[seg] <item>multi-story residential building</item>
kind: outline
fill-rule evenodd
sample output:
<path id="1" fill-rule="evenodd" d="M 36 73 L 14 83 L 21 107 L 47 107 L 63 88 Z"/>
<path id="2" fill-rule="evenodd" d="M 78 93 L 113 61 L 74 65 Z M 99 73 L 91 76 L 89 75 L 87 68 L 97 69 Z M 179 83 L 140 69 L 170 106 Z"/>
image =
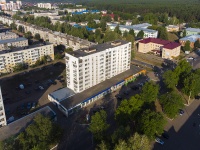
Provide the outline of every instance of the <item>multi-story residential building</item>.
<path id="1" fill-rule="evenodd" d="M 198 39 L 200 42 L 200 35 L 191 35 L 189 36 L 184 37 L 180 39 L 179 40 L 180 44 L 181 42 L 181 46 L 185 46 L 186 41 L 190 41 L 190 47 L 193 48 L 194 48 L 194 44 Z"/>
<path id="2" fill-rule="evenodd" d="M 6 1 L 4 0 L 0 2 L 0 9 L 3 10 L 8 10 L 12 11 L 15 10 L 19 10 L 21 8 L 22 4 L 20 0 L 17 0 L 15 4 L 13 1 L 10 1 L 10 3 L 6 3 Z"/>
<path id="3" fill-rule="evenodd" d="M 11 48 L 12 46 L 12 48 L 15 47 L 23 47 L 28 46 L 28 39 L 27 39 L 23 37 L 17 37 L 19 38 L 11 39 L 0 40 L 0 50 L 6 50 Z"/>
<path id="4" fill-rule="evenodd" d="M 123 41 L 124 40 L 120 40 L 118 41 L 110 42 L 96 45 L 74 51 L 70 54 L 66 53 L 65 55 L 66 61 L 66 69 L 67 87 L 71 89 L 75 92 L 78 93 L 83 91 L 110 78 L 119 74 L 129 69 L 130 69 L 131 49 L 131 42 Z"/>
<path id="5" fill-rule="evenodd" d="M 0 127 L 7 125 L 5 112 L 3 100 L 2 96 L 1 87 L 0 88 Z"/>
<path id="6" fill-rule="evenodd" d="M 185 29 L 186 31 L 186 36 L 193 35 L 198 35 L 200 32 L 200 28 L 187 28 Z"/>
<path id="7" fill-rule="evenodd" d="M 86 8 L 65 8 L 65 9 L 68 13 L 79 12 L 86 11 Z"/>
<path id="8" fill-rule="evenodd" d="M 163 57 L 161 58 L 170 59 L 174 59 L 172 58 L 176 57 L 180 55 L 180 49 L 181 45 L 178 43 L 165 40 L 163 40 L 155 38 L 149 38 L 147 39 L 146 39 L 139 41 L 138 52 L 145 53 L 151 52 L 155 52 L 155 53 L 160 55 L 161 56 Z"/>
<path id="9" fill-rule="evenodd" d="M 58 12 L 42 12 L 40 13 L 35 13 L 33 14 L 35 18 L 38 17 L 43 17 L 41 16 L 46 17 L 50 17 L 48 18 L 53 17 L 59 17 L 59 18 L 62 16 L 57 16 L 59 15 Z M 57 19 L 58 19 L 58 18 L 57 18 Z"/>
<path id="10" fill-rule="evenodd" d="M 15 48 L 8 50 L 6 50 L 0 51 L 0 73 L 12 72 L 13 68 L 16 64 L 23 63 L 28 64 L 26 65 L 31 65 L 35 64 L 36 61 L 40 59 L 44 56 L 48 56 L 52 59 L 50 60 L 54 60 L 54 49 L 53 44 L 47 43 L 45 44 L 43 44 L 33 45 L 21 48 L 22 47 Z"/>
<path id="11" fill-rule="evenodd" d="M 52 9 L 52 4 L 50 3 L 37 3 L 37 5 L 39 8 Z"/>
<path id="12" fill-rule="evenodd" d="M 142 30 L 144 33 L 144 38 L 150 38 L 148 37 L 153 38 L 157 38 L 158 34 L 158 31 L 150 29 L 147 29 L 147 27 L 151 26 L 151 24 L 145 23 L 141 24 L 127 26 L 125 25 L 119 25 L 119 28 L 122 33 L 122 35 L 125 31 L 128 32 L 132 29 L 134 30 L 136 37 L 138 33 Z M 107 25 L 113 32 L 114 30 L 118 24 L 112 24 L 108 23 Z"/>
<path id="13" fill-rule="evenodd" d="M 15 33 L 7 31 L 5 32 L 0 33 L 0 40 L 4 40 L 9 39 L 18 38 L 19 36 Z"/>
<path id="14" fill-rule="evenodd" d="M 46 28 L 44 28 L 34 25 L 22 21 L 16 20 L 11 19 L 13 18 L 2 16 L 0 16 L 0 21 L 1 21 L 5 24 L 10 25 L 11 23 L 15 23 L 19 29 L 19 26 L 22 26 L 24 30 L 24 32 L 28 32 L 29 30 L 34 36 L 36 33 L 40 34 L 40 36 L 44 41 L 48 41 L 54 44 L 55 45 L 63 44 L 64 46 L 73 48 L 75 50 L 79 49 L 83 47 L 87 47 L 91 45 L 95 45 L 96 44 L 88 41 L 89 40 L 80 39 L 80 38 L 65 34 L 64 33 L 54 32 L 53 31 Z"/>
<path id="15" fill-rule="evenodd" d="M 168 32 L 178 32 L 179 30 L 179 26 L 173 25 L 170 25 L 166 26 L 167 33 Z"/>

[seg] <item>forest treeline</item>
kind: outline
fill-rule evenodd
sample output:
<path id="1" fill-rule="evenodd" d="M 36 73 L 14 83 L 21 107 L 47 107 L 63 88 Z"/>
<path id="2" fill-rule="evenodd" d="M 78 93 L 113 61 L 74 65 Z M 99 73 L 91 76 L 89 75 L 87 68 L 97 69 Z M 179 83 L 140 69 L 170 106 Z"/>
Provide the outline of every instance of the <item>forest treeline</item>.
<path id="1" fill-rule="evenodd" d="M 135 1 L 129 0 L 122 1 L 120 0 L 111 0 L 107 1 L 103 0 L 89 0 L 84 2 L 80 2 L 84 5 L 95 8 L 101 10 L 105 9 L 106 10 L 111 10 L 116 12 L 120 12 L 127 13 L 135 15 L 143 15 L 149 13 L 162 14 L 166 13 L 171 17 L 175 16 L 182 22 L 199 22 L 200 20 L 200 0 L 193 0 L 189 1 L 185 0 L 175 0 L 177 1 L 171 0 L 166 1 L 162 0 L 133 0 Z"/>

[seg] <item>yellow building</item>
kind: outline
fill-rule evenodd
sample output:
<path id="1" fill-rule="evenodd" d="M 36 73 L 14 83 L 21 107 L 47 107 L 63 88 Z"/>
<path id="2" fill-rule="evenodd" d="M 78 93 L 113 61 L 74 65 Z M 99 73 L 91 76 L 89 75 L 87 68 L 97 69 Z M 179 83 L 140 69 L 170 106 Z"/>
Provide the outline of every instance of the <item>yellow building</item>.
<path id="1" fill-rule="evenodd" d="M 168 25 L 167 27 L 166 25 L 166 30 L 169 32 L 178 32 L 179 30 L 179 26 L 172 25 Z"/>
<path id="2" fill-rule="evenodd" d="M 138 52 L 144 53 L 153 52 L 159 55 L 163 58 L 168 59 L 173 59 L 173 57 L 176 57 L 180 55 L 180 51 L 181 45 L 178 43 L 165 40 L 154 38 L 150 38 L 146 39 L 139 41 Z"/>

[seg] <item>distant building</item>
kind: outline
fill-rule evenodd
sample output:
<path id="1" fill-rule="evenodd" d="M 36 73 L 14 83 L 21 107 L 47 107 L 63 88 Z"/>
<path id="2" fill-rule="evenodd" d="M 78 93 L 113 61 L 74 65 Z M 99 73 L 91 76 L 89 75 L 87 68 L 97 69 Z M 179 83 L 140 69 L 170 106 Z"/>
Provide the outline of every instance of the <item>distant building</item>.
<path id="1" fill-rule="evenodd" d="M 152 25 L 147 23 L 144 23 L 140 24 L 132 25 L 128 26 L 124 25 L 119 25 L 119 28 L 122 33 L 122 35 L 125 31 L 128 32 L 132 29 L 134 30 L 136 37 L 138 33 L 142 30 L 144 33 L 144 38 L 151 38 L 149 37 L 153 38 L 157 38 L 158 34 L 158 31 L 150 29 L 146 29 L 150 26 Z M 118 24 L 107 23 L 107 25 L 113 32 L 114 30 Z"/>
<path id="2" fill-rule="evenodd" d="M 3 100 L 2 95 L 1 86 L 0 88 L 0 127 L 7 125 L 6 117 L 5 112 Z"/>
<path id="3" fill-rule="evenodd" d="M 50 3 L 37 3 L 37 7 L 42 8 L 48 9 L 52 9 L 52 4 Z"/>
<path id="4" fill-rule="evenodd" d="M 132 20 L 127 20 L 125 24 L 127 26 L 131 26 L 132 24 Z"/>
<path id="5" fill-rule="evenodd" d="M 43 57 L 48 55 L 51 59 L 52 60 L 54 60 L 54 49 L 53 44 L 50 44 L 49 43 L 45 44 L 33 45 L 29 46 L 21 47 L 5 50 L 0 51 L 0 73 L 7 73 L 12 72 L 13 68 L 16 64 L 23 63 L 30 65 L 36 64 L 35 63 L 35 62 Z"/>
<path id="6" fill-rule="evenodd" d="M 114 20 L 115 14 L 102 14 L 102 18 L 104 16 L 110 16 L 113 22 Z M 120 17 L 118 16 L 117 20 L 120 20 Z"/>
<path id="7" fill-rule="evenodd" d="M 166 26 L 167 33 L 168 32 L 178 32 L 179 30 L 179 26 L 171 25 L 170 25 Z"/>
<path id="8" fill-rule="evenodd" d="M 194 48 L 194 44 L 198 39 L 200 42 L 200 35 L 191 35 L 189 36 L 184 37 L 180 39 L 179 40 L 180 44 L 181 42 L 181 46 L 185 46 L 186 41 L 190 41 L 190 47 L 193 48 Z"/>
<path id="9" fill-rule="evenodd" d="M 0 33 L 0 40 L 12 39 L 20 37 L 17 35 L 18 34 L 11 32 L 8 31 Z"/>
<path id="10" fill-rule="evenodd" d="M 86 8 L 65 8 L 65 10 L 69 13 L 77 12 L 81 12 L 86 10 Z"/>
<path id="11" fill-rule="evenodd" d="M 186 31 L 186 36 L 193 35 L 195 35 L 200 34 L 200 28 L 187 28 L 185 29 Z"/>
<path id="12" fill-rule="evenodd" d="M 79 93 L 91 87 L 117 75 L 129 69 L 130 69 L 131 48 L 131 44 L 132 43 L 121 40 L 117 41 L 111 42 L 95 45 L 90 47 L 77 50 L 69 54 L 67 52 L 65 55 L 66 61 L 67 87 L 73 90 L 74 92 Z"/>
<path id="13" fill-rule="evenodd" d="M 28 39 L 21 37 L 17 37 L 19 38 L 10 39 L 0 40 L 0 50 L 7 50 L 11 47 L 14 47 L 12 48 L 17 47 L 23 47 L 28 46 Z"/>
<path id="14" fill-rule="evenodd" d="M 181 45 L 178 43 L 165 40 L 163 40 L 155 38 L 149 38 L 139 41 L 138 52 L 144 53 L 153 52 L 159 55 L 163 58 L 168 59 L 173 59 L 173 57 L 176 57 L 180 55 L 180 49 Z"/>
<path id="15" fill-rule="evenodd" d="M 15 4 L 13 1 L 11 1 L 8 3 L 6 3 L 6 0 L 1 0 L 0 3 L 0 10 L 10 10 L 8 11 L 19 10 L 21 8 L 22 4 L 20 0 L 17 0 Z"/>

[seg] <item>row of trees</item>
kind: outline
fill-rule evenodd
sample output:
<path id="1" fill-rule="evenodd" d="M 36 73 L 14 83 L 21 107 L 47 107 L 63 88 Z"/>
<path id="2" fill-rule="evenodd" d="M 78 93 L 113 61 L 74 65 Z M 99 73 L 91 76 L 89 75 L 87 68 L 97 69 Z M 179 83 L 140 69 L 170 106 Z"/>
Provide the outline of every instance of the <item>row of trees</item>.
<path id="1" fill-rule="evenodd" d="M 58 125 L 51 121 L 51 119 L 40 114 L 35 117 L 33 123 L 28 126 L 25 130 L 26 131 L 21 132 L 16 138 L 11 140 L 11 141 L 8 140 L 4 141 L 0 148 L 8 150 L 17 150 L 21 149 L 26 150 L 42 150 L 49 149 L 57 143 L 58 143 L 62 135 L 62 129 Z"/>

